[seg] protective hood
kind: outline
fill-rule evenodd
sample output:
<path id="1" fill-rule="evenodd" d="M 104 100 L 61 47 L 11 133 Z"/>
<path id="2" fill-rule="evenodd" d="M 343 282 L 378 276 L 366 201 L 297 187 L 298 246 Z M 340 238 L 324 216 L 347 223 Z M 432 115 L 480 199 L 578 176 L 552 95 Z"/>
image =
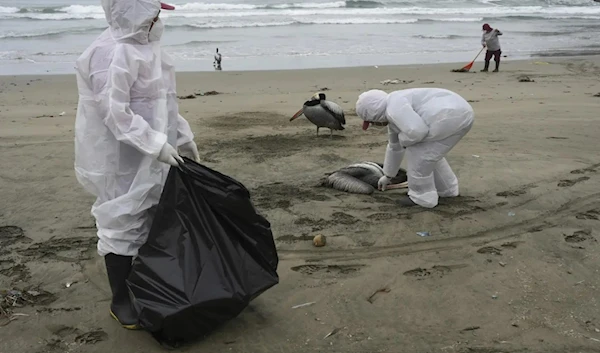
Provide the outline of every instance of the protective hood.
<path id="1" fill-rule="evenodd" d="M 154 19 L 159 13 L 161 9 L 161 3 L 157 0 L 102 0 L 102 6 L 104 10 L 106 19 L 110 27 L 112 36 L 116 41 L 120 41 L 130 39 L 142 44 L 148 44 L 149 31 Z"/>
<path id="2" fill-rule="evenodd" d="M 356 112 L 359 117 L 366 122 L 381 122 L 379 123 L 387 122 L 386 113 L 388 95 L 389 94 L 381 90 L 369 90 L 369 91 L 362 93 L 359 97 L 356 103 Z"/>

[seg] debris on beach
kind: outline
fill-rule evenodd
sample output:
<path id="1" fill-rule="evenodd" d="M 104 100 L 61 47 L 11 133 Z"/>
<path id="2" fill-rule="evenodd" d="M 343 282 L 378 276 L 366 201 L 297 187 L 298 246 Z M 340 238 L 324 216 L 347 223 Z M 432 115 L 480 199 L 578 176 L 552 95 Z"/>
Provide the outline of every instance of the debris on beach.
<path id="1" fill-rule="evenodd" d="M 196 94 L 198 95 L 203 96 L 207 96 L 218 95 L 222 93 L 220 92 L 219 92 L 212 90 L 214 91 L 209 91 L 202 93 Z"/>
<path id="2" fill-rule="evenodd" d="M 372 304 L 374 301 L 375 296 L 380 293 L 387 293 L 391 292 L 391 289 L 387 287 L 383 287 L 375 291 L 372 295 L 367 298 L 367 301 Z"/>
<path id="3" fill-rule="evenodd" d="M 425 231 L 423 232 L 417 232 L 417 236 L 418 235 L 422 237 L 426 237 L 431 236 L 430 232 Z"/>
<path id="4" fill-rule="evenodd" d="M 305 303 L 293 306 L 292 309 L 302 308 L 303 307 L 310 306 L 316 303 L 317 302 L 307 302 L 309 303 Z"/>
<path id="5" fill-rule="evenodd" d="M 23 307 L 29 305 L 45 305 L 52 302 L 57 298 L 52 294 L 42 290 L 20 290 L 12 289 L 10 290 L 0 290 L 0 327 L 8 325 L 11 322 L 15 320 L 20 316 L 28 316 L 27 314 L 15 313 L 14 314 L 13 309 Z"/>
<path id="6" fill-rule="evenodd" d="M 462 333 L 470 331 L 474 331 L 480 329 L 480 326 L 472 326 L 465 328 L 460 331 Z"/>
<path id="7" fill-rule="evenodd" d="M 401 83 L 406 84 L 408 84 L 414 82 L 414 80 L 404 80 L 396 79 L 390 80 L 392 79 L 388 79 L 380 82 L 382 85 L 397 84 Z"/>
<path id="8" fill-rule="evenodd" d="M 526 75 L 521 75 L 518 77 L 518 81 L 521 82 L 536 82 L 528 76 Z"/>
<path id="9" fill-rule="evenodd" d="M 326 245 L 326 236 L 324 235 L 319 235 L 321 234 L 317 235 L 313 238 L 313 245 L 316 247 L 321 247 Z"/>
<path id="10" fill-rule="evenodd" d="M 593 95 L 595 97 L 600 97 L 600 92 Z"/>
<path id="11" fill-rule="evenodd" d="M 186 96 L 178 96 L 179 99 L 194 99 L 198 96 L 207 96 L 218 95 L 222 93 L 214 90 L 212 91 L 203 92 L 199 92 L 192 94 L 190 94 Z"/>
<path id="12" fill-rule="evenodd" d="M 340 331 L 340 328 L 334 328 L 332 331 L 327 334 L 324 338 L 325 339 L 329 337 L 334 335 Z"/>

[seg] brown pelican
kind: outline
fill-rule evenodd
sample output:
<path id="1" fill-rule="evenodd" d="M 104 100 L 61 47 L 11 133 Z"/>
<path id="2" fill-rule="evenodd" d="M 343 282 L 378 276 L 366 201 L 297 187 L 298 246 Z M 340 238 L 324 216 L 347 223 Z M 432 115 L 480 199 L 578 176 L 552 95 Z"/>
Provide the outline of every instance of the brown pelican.
<path id="1" fill-rule="evenodd" d="M 378 187 L 378 180 L 384 175 L 383 170 L 383 165 L 378 163 L 364 161 L 340 169 L 330 174 L 321 181 L 321 186 L 329 187 L 334 189 L 351 193 L 364 194 L 372 194 Z M 398 188 L 407 188 L 407 179 L 406 170 L 401 168 L 395 177 L 393 177 L 389 189 Z"/>
<path id="2" fill-rule="evenodd" d="M 330 138 L 332 138 L 332 130 L 344 130 L 343 124 L 344 126 L 346 124 L 345 117 L 342 108 L 335 103 L 326 100 L 326 95 L 321 92 L 319 93 L 315 93 L 309 100 L 304 103 L 303 108 L 298 111 L 290 120 L 291 121 L 304 114 L 308 120 L 317 126 L 317 136 L 321 127 L 328 128 L 330 129 Z"/>

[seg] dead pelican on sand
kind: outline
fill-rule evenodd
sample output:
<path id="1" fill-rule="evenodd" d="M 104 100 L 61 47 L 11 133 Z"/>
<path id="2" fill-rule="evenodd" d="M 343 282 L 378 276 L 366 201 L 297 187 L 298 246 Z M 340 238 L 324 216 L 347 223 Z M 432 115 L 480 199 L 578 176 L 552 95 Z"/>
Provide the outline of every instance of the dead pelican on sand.
<path id="1" fill-rule="evenodd" d="M 383 170 L 383 165 L 378 163 L 364 161 L 340 169 L 330 174 L 321 181 L 321 186 L 329 187 L 334 189 L 351 193 L 364 194 L 372 194 L 378 187 L 378 179 L 384 175 Z M 395 177 L 392 178 L 391 184 L 386 189 L 408 188 L 406 170 L 401 168 Z"/>
<path id="2" fill-rule="evenodd" d="M 342 109 L 340 106 L 333 102 L 326 100 L 326 95 L 321 92 L 319 93 L 315 93 L 309 100 L 304 103 L 303 108 L 298 111 L 290 120 L 291 121 L 304 114 L 308 120 L 317 126 L 317 136 L 321 127 L 328 128 L 330 129 L 330 138 L 332 138 L 332 130 L 344 130 L 343 124 L 344 126 L 346 124 L 345 117 Z"/>

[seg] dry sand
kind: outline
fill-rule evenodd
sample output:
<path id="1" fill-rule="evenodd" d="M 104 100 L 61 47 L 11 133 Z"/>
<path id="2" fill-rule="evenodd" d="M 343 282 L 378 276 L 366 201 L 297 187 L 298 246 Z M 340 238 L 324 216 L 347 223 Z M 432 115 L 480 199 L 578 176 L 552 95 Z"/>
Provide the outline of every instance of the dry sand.
<path id="1" fill-rule="evenodd" d="M 251 191 L 256 207 L 271 221 L 280 256 L 280 284 L 258 298 L 245 312 L 202 342 L 181 349 L 190 352 L 600 352 L 600 310 L 598 306 L 600 214 L 600 97 L 600 58 L 572 58 L 505 62 L 500 73 L 480 73 L 481 61 L 471 73 L 450 73 L 464 64 L 269 72 L 220 72 L 179 74 L 178 89 L 180 96 L 215 90 L 222 94 L 180 100 L 181 111 L 193 127 L 204 163 L 243 182 Z M 73 128 L 77 95 L 74 76 L 0 77 L 0 269 L 0 290 L 33 288 L 39 292 L 26 307 L 11 307 L 13 322 L 0 317 L 0 353 L 81 352 L 160 352 L 164 350 L 146 333 L 123 330 L 107 315 L 110 295 L 102 260 L 95 252 L 95 231 L 89 208 L 94 200 L 78 186 L 73 170 Z M 389 91 L 410 87 L 442 87 L 456 91 L 472 102 L 477 117 L 472 131 L 449 153 L 448 160 L 459 177 L 462 197 L 444 201 L 434 210 L 398 208 L 393 200 L 404 191 L 377 192 L 374 196 L 352 195 L 316 187 L 323 174 L 362 159 L 382 162 L 387 138 L 385 131 L 372 129 L 364 133 L 353 111 L 357 95 L 368 88 L 381 88 Z M 340 104 L 347 112 L 347 129 L 330 139 L 326 128 L 316 137 L 316 128 L 304 118 L 289 123 L 289 118 L 316 91 L 326 87 L 328 98 Z M 311 240 L 316 233 L 328 236 L 327 246 L 316 249 Z M 411 82 L 383 86 L 380 81 L 397 78 Z M 536 82 L 518 82 L 523 73 Z M 291 306 L 309 302 L 316 304 L 295 309 Z M 420 230 L 432 233 L 429 238 L 416 235 Z"/>

